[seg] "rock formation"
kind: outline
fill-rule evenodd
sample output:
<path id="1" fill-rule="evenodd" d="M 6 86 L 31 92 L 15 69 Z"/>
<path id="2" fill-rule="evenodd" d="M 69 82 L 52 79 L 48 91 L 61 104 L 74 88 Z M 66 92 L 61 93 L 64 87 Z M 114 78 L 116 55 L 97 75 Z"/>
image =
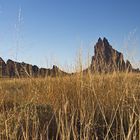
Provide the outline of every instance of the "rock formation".
<path id="1" fill-rule="evenodd" d="M 5 77 L 7 74 L 7 68 L 6 64 L 2 58 L 0 56 L 0 77 Z"/>
<path id="2" fill-rule="evenodd" d="M 94 56 L 92 58 L 90 69 L 93 72 L 103 72 L 108 73 L 106 72 L 121 71 L 129 71 L 127 72 L 133 71 L 132 65 L 131 64 L 128 60 L 124 61 L 123 54 L 112 48 L 112 46 L 111 46 L 106 38 L 103 38 L 103 41 L 100 37 L 98 40 L 98 41 L 94 47 Z"/>
<path id="3" fill-rule="evenodd" d="M 101 39 L 100 37 L 98 40 L 98 41 L 94 47 L 94 55 L 92 58 L 91 64 L 90 67 L 84 70 L 83 73 L 86 73 L 90 70 L 92 73 L 97 72 L 101 72 L 105 73 L 117 71 L 122 72 L 128 71 L 129 72 L 140 72 L 140 70 L 138 69 L 134 69 L 131 64 L 128 60 L 124 61 L 123 54 L 112 48 L 112 46 L 111 46 L 106 38 Z M 23 62 L 21 63 L 10 60 L 10 59 L 5 63 L 3 59 L 1 57 L 0 60 L 0 77 L 16 78 L 27 77 L 40 77 L 53 76 L 51 77 L 58 76 L 64 76 L 69 74 L 59 69 L 57 66 L 53 65 L 53 67 L 52 69 L 40 68 L 38 66 L 29 64 Z M 72 73 L 71 75 L 73 75 Z"/>
<path id="4" fill-rule="evenodd" d="M 23 63 L 16 62 L 12 60 L 8 59 L 7 63 L 6 64 L 2 58 L 0 58 L 0 77 L 3 78 L 7 77 L 8 78 L 18 78 L 35 77 L 41 77 L 52 76 L 52 77 L 56 76 L 60 76 L 67 75 L 67 73 L 62 71 L 63 70 L 60 70 L 57 66 L 53 66 L 53 68 L 52 69 L 40 68 L 38 66 L 29 64 L 22 62 Z"/>

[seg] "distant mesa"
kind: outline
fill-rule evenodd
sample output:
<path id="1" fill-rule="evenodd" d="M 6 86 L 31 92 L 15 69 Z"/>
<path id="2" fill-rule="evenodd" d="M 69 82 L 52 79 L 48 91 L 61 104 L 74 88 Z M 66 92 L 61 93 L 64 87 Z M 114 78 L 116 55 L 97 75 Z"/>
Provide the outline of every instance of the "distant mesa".
<path id="1" fill-rule="evenodd" d="M 100 37 L 98 40 L 98 41 L 94 47 L 94 55 L 92 58 L 91 62 L 90 67 L 82 71 L 85 73 L 86 73 L 89 71 L 91 71 L 91 73 L 99 72 L 100 73 L 110 73 L 115 71 L 122 72 L 140 72 L 140 70 L 138 69 L 134 69 L 131 64 L 128 60 L 124 61 L 124 58 L 122 53 L 117 51 L 118 50 L 113 49 L 106 38 L 101 39 Z M 52 69 L 40 68 L 38 66 L 29 64 L 22 62 L 22 63 L 11 60 L 9 59 L 6 63 L 0 56 L 0 77 L 16 78 L 37 77 L 44 77 L 51 76 L 53 77 L 58 76 L 62 76 L 69 75 L 69 74 L 59 69 L 57 66 L 56 67 L 54 64 Z"/>

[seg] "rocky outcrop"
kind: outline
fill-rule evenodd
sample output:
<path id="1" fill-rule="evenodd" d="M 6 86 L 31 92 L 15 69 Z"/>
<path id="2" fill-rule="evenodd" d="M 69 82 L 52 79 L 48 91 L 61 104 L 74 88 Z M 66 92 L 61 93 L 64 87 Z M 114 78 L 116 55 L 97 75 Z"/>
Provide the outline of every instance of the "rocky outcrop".
<path id="1" fill-rule="evenodd" d="M 0 77 L 6 77 L 7 75 L 7 71 L 8 73 L 6 63 L 4 61 L 0 56 Z"/>
<path id="2" fill-rule="evenodd" d="M 0 77 L 18 78 L 35 77 L 43 77 L 52 76 L 52 77 L 56 76 L 60 76 L 67 75 L 67 73 L 62 71 L 58 67 L 54 65 L 52 69 L 40 68 L 38 66 L 29 64 L 22 62 L 23 63 L 16 62 L 12 60 L 9 59 L 6 64 L 2 58 L 0 58 Z"/>
<path id="3" fill-rule="evenodd" d="M 13 78 L 11 77 L 29 77 L 30 74 L 28 70 L 28 64 L 24 63 L 21 63 L 13 61 L 9 59 L 7 62 L 6 67 L 7 65 L 8 74 L 7 72 L 7 77 Z"/>
<path id="4" fill-rule="evenodd" d="M 90 69 L 93 72 L 103 72 L 108 73 L 106 72 L 121 71 L 129 71 L 127 72 L 133 71 L 133 69 L 131 63 L 127 60 L 125 63 L 123 56 L 124 55 L 111 47 L 113 46 L 111 46 L 106 38 L 103 38 L 103 41 L 100 37 L 98 40 L 98 41 L 94 47 L 94 56 L 92 58 Z"/>
<path id="5" fill-rule="evenodd" d="M 17 77 L 18 73 L 17 72 L 16 63 L 13 61 L 9 59 L 7 62 L 6 66 L 7 68 L 8 73 L 7 76 L 11 78 L 13 77 Z"/>
<path id="6" fill-rule="evenodd" d="M 112 48 L 112 46 L 111 46 L 106 38 L 101 39 L 100 37 L 98 40 L 98 41 L 94 47 L 94 55 L 92 58 L 91 64 L 89 68 L 86 69 L 82 72 L 86 74 L 89 71 L 93 72 L 91 73 L 97 72 L 101 72 L 105 73 L 117 71 L 122 72 L 126 72 L 124 71 L 131 72 L 140 72 L 140 70 L 138 69 L 134 69 L 131 64 L 128 60 L 125 61 L 123 57 L 123 54 Z M 53 77 L 58 76 L 62 76 L 69 75 L 69 74 L 59 69 L 57 66 L 53 65 L 53 67 L 52 69 L 40 68 L 38 66 L 29 64 L 23 62 L 21 63 L 10 60 L 11 59 L 9 59 L 6 64 L 2 58 L 0 58 L 0 77 L 18 78 L 23 77 L 44 77 L 51 76 Z M 73 75 L 73 74 L 74 73 L 70 74 Z"/>
<path id="7" fill-rule="evenodd" d="M 50 71 L 50 75 L 53 76 L 60 76 L 64 75 L 64 76 L 69 74 L 59 69 L 57 66 L 53 65 L 53 67 Z"/>
<path id="8" fill-rule="evenodd" d="M 39 71 L 39 75 L 42 77 L 47 77 L 45 76 L 50 75 L 49 70 L 50 69 L 41 68 Z"/>
<path id="9" fill-rule="evenodd" d="M 39 67 L 35 65 L 33 66 L 32 67 L 32 76 L 34 77 L 38 77 L 39 75 Z"/>

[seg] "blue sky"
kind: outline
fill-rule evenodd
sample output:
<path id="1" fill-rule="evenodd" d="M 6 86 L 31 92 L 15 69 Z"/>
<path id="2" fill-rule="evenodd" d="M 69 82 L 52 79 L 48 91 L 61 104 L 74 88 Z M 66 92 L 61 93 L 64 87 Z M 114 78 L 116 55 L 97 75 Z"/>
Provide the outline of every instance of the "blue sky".
<path id="1" fill-rule="evenodd" d="M 45 67 L 50 67 L 53 63 L 64 67 L 68 65 L 69 66 L 75 64 L 76 56 L 81 48 L 83 54 L 83 60 L 87 60 L 88 53 L 93 56 L 93 48 L 95 44 L 99 37 L 106 37 L 114 48 L 124 53 L 126 58 L 128 58 L 138 63 L 140 59 L 140 15 L 140 0 L 0 0 L 0 56 L 6 60 L 9 58 L 20 61 L 23 61 Z"/>

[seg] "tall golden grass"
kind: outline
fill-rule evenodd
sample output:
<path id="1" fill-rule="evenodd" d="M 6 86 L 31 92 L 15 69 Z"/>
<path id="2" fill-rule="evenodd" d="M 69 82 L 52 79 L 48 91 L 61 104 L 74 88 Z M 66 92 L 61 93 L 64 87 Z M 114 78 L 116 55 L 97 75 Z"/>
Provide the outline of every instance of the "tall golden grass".
<path id="1" fill-rule="evenodd" d="M 140 138 L 140 75 L 132 73 L 123 73 L 101 74 L 90 74 L 84 75 L 81 73 L 70 76 L 52 78 L 48 77 L 44 79 L 39 78 L 27 79 L 1 79 L 0 82 L 0 140 L 139 140 Z"/>

